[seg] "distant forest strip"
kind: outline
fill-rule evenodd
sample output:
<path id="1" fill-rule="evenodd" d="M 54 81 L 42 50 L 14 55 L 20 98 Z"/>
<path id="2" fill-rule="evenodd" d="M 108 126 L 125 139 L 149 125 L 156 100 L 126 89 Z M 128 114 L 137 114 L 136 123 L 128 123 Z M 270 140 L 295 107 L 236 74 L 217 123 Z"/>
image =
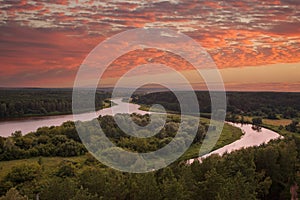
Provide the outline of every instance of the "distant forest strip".
<path id="1" fill-rule="evenodd" d="M 275 119 L 279 117 L 290 119 L 299 117 L 300 105 L 300 93 L 291 93 L 269 92 L 226 92 L 227 100 L 227 113 L 242 114 L 248 116 L 259 116 L 271 119 Z M 137 95 L 133 96 L 133 102 L 138 104 L 145 105 L 161 104 L 166 110 L 178 112 L 180 111 L 180 106 L 178 101 L 175 95 L 171 92 L 157 92 L 155 93 L 150 93 L 143 95 Z M 201 113 L 211 113 L 211 103 L 210 96 L 208 91 L 196 91 L 197 96 Z M 186 93 L 187 95 L 192 92 L 180 92 L 182 93 Z M 212 96 L 214 93 L 212 91 Z"/>
<path id="2" fill-rule="evenodd" d="M 0 89 L 0 119 L 17 118 L 31 116 L 38 116 L 55 115 L 72 113 L 72 89 Z M 101 109 L 104 105 L 103 101 L 111 96 L 108 92 L 97 91 L 95 95 L 95 105 L 96 109 Z"/>

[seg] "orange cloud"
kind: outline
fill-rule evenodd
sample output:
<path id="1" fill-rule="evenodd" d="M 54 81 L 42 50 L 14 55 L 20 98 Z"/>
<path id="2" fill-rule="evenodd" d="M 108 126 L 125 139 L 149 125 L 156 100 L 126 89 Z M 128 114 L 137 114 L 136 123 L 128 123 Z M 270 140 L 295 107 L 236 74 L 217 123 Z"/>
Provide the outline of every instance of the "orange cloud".
<path id="1" fill-rule="evenodd" d="M 153 1 L 149 2 L 129 1 L 97 1 L 91 0 L 82 2 L 74 0 L 59 0 L 51 1 L 23 0 L 21 1 L 4 1 L 1 5 L 0 17 L 4 20 L 0 21 L 0 54 L 1 64 L 0 73 L 2 86 L 8 86 L 14 84 L 14 80 L 20 78 L 19 85 L 30 85 L 46 83 L 50 86 L 55 83 L 54 73 L 58 76 L 56 80 L 63 81 L 62 86 L 70 85 L 75 75 L 74 70 L 78 68 L 88 53 L 101 41 L 125 30 L 140 27 L 160 27 L 171 28 L 189 35 L 206 49 L 220 69 L 248 66 L 257 66 L 276 63 L 296 63 L 300 61 L 300 25 L 299 21 L 300 7 L 299 1 L 281 0 L 252 0 L 230 1 L 205 1 L 201 3 L 197 1 Z M 168 65 L 178 70 L 188 70 L 192 68 L 186 61 L 169 53 L 150 49 L 148 51 L 138 50 L 122 56 L 113 63 L 106 73 L 106 77 L 118 77 L 135 66 L 152 62 L 157 62 Z M 52 74 L 51 81 L 46 73 Z M 68 76 L 67 69 L 72 71 Z"/>

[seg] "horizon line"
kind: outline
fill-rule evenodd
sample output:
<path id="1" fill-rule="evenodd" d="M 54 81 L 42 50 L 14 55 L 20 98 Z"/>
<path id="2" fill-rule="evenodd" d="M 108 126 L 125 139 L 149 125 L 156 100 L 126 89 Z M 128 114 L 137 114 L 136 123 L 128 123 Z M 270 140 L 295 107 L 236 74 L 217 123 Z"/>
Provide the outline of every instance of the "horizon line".
<path id="1" fill-rule="evenodd" d="M 259 93 L 300 93 L 300 91 L 293 91 L 267 90 L 232 90 L 228 89 L 230 90 L 224 90 L 225 93 L 226 92 L 240 92 Z M 61 90 L 66 89 L 71 90 L 74 88 L 72 87 L 4 87 L 0 86 L 0 90 L 7 89 L 54 89 Z M 197 90 L 186 90 L 178 88 L 176 88 L 173 90 L 180 91 L 192 91 L 211 92 L 223 92 L 224 91 L 217 90 L 205 90 L 201 89 Z M 148 87 L 150 88 L 144 87 L 146 88 L 139 88 L 136 90 L 167 90 L 164 92 L 170 91 L 172 91 L 164 88 L 154 88 Z M 115 87 L 97 87 L 96 89 L 112 90 Z M 131 87 L 123 87 L 120 89 L 134 89 Z M 84 87 L 81 89 L 92 89 L 94 88 Z M 160 91 L 158 92 L 162 92 L 164 91 Z"/>

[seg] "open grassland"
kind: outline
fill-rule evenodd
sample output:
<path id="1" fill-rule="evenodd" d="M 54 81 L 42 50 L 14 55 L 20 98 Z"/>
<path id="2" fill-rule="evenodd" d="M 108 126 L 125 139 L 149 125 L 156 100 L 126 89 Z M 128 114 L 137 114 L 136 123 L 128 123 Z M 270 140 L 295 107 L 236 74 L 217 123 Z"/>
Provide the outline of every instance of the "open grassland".
<path id="1" fill-rule="evenodd" d="M 267 119 L 263 119 L 263 123 L 269 125 L 278 126 L 283 125 L 281 126 L 285 126 L 291 123 L 293 121 L 290 119 L 281 119 L 275 120 Z"/>

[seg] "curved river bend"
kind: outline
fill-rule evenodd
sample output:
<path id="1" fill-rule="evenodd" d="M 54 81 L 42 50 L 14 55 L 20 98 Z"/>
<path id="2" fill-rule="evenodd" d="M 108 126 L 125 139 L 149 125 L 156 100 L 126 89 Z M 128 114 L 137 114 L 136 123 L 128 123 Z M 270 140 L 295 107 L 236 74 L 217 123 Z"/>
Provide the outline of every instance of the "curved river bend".
<path id="1" fill-rule="evenodd" d="M 266 143 L 270 142 L 269 141 L 283 138 L 284 137 L 275 132 L 271 130 L 265 128 L 261 128 L 259 131 L 252 129 L 252 124 L 245 124 L 226 122 L 227 123 L 231 125 L 235 126 L 241 129 L 244 134 L 240 139 L 234 142 L 216 150 L 197 158 L 188 160 L 186 163 L 191 164 L 197 159 L 201 162 L 201 160 L 213 154 L 217 154 L 221 156 L 227 152 L 227 153 L 244 148 L 256 146 Z"/>
<path id="2" fill-rule="evenodd" d="M 226 122 L 232 125 L 240 128 L 245 134 L 238 140 L 201 157 L 197 158 L 200 162 L 204 158 L 205 158 L 213 154 L 217 154 L 222 155 L 226 152 L 230 153 L 229 152 L 243 148 L 260 145 L 268 142 L 273 139 L 279 139 L 281 136 L 277 133 L 268 129 L 262 128 L 260 132 L 258 132 L 252 129 L 252 125 L 248 124 L 243 125 Z M 0 122 L 0 136 L 6 137 L 12 135 L 10 134 L 16 131 L 20 131 L 24 134 L 35 131 L 40 127 L 47 126 L 59 126 L 64 122 L 73 120 L 73 114 L 67 115 L 52 116 L 42 117 L 38 117 L 22 119 Z M 115 104 L 118 104 L 113 107 L 103 109 L 96 112 L 96 116 L 103 115 L 112 115 L 115 113 L 132 113 L 145 114 L 150 113 L 145 111 L 139 110 L 140 105 L 123 102 L 121 98 L 112 100 Z M 84 113 L 76 115 L 76 119 L 83 121 L 87 121 L 91 120 L 95 117 L 95 113 Z M 191 159 L 186 162 L 191 164 L 196 159 Z"/>

